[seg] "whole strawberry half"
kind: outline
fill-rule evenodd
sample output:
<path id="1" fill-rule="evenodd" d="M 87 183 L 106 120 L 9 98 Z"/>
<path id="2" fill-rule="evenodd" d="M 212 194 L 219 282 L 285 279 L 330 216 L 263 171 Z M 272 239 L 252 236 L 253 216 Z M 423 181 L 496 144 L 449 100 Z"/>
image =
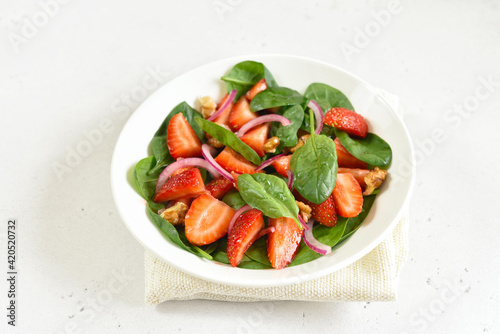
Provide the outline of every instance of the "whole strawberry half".
<path id="1" fill-rule="evenodd" d="M 239 264 L 244 254 L 257 238 L 261 230 L 265 228 L 262 211 L 255 209 L 250 209 L 239 216 L 235 222 L 228 236 L 227 251 L 228 258 L 232 266 L 235 267 Z"/>

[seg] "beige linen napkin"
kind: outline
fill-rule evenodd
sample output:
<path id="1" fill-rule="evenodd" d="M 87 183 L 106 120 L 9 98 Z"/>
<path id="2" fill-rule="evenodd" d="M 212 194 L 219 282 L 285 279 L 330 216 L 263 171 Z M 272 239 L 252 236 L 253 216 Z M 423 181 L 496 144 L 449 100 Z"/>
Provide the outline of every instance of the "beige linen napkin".
<path id="1" fill-rule="evenodd" d="M 396 226 L 389 237 L 368 254 L 356 262 L 338 271 L 314 280 L 287 286 L 263 288 L 242 288 L 213 283 L 190 276 L 169 266 L 149 252 L 145 250 L 145 302 L 150 305 L 155 305 L 168 300 L 184 300 L 201 299 L 243 302 L 273 300 L 324 301 L 390 301 L 396 298 L 398 277 L 407 258 L 409 245 L 408 238 L 408 214 L 405 214 Z M 397 97 L 382 91 L 382 95 L 400 112 L 399 103 Z"/>

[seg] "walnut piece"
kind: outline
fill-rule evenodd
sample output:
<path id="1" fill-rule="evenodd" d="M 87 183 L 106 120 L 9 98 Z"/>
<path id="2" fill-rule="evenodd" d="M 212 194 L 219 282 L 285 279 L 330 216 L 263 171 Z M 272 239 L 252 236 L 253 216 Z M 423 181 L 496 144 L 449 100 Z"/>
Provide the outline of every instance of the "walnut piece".
<path id="1" fill-rule="evenodd" d="M 206 132 L 206 136 L 208 144 L 214 147 L 215 148 L 222 148 L 224 145 L 216 139 L 207 133 Z"/>
<path id="2" fill-rule="evenodd" d="M 166 209 L 162 212 L 160 214 L 161 217 L 169 222 L 173 225 L 180 225 L 184 224 L 185 220 L 184 219 L 186 214 L 188 210 L 188 206 L 184 203 L 180 201 L 178 202 L 177 202 L 172 206 Z"/>
<path id="3" fill-rule="evenodd" d="M 305 222 L 306 222 L 311 218 L 312 214 L 312 208 L 308 205 L 302 202 L 298 201 L 296 201 L 296 203 L 299 209 L 299 213 Z"/>
<path id="4" fill-rule="evenodd" d="M 303 146 L 309 138 L 310 136 L 310 134 L 307 134 L 302 136 L 298 139 L 298 143 L 293 147 L 292 147 L 289 149 L 291 153 L 293 153 L 299 148 Z"/>
<path id="5" fill-rule="evenodd" d="M 366 196 L 372 194 L 375 189 L 379 187 L 383 182 L 385 179 L 387 175 L 387 171 L 386 170 L 382 170 L 375 166 L 374 170 L 370 171 L 369 173 L 365 175 L 364 180 L 366 184 L 366 189 L 362 194 Z"/>
<path id="6" fill-rule="evenodd" d="M 202 116 L 206 119 L 213 115 L 216 110 L 216 106 L 217 106 L 214 100 L 209 96 L 207 96 L 199 98 L 200 105 L 200 109 Z"/>
<path id="7" fill-rule="evenodd" d="M 269 153 L 274 153 L 276 152 L 276 148 L 278 147 L 280 143 L 279 138 L 275 136 L 268 139 L 266 141 L 264 145 L 264 152 Z"/>

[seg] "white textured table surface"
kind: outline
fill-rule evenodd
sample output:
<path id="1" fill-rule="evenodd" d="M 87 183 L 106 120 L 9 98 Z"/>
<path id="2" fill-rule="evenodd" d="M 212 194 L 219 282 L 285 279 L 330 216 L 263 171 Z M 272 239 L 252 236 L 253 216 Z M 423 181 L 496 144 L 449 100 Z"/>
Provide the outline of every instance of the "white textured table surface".
<path id="1" fill-rule="evenodd" d="M 1 254 L 2 278 L 6 271 L 6 226 L 8 218 L 18 219 L 18 327 L 6 326 L 7 282 L 0 279 L 1 332 L 38 333 L 145 333 L 166 332 L 297 333 L 307 328 L 308 332 L 451 333 L 500 333 L 498 190 L 500 99 L 500 7 L 497 1 L 396 1 L 394 6 L 385 1 L 253 1 L 231 0 L 201 1 L 79 1 L 33 0 L 0 2 L 0 97 L 1 101 L 0 144 L 2 157 L 0 186 Z M 109 185 L 110 156 L 121 127 L 139 103 L 160 84 L 193 67 L 225 57 L 253 53 L 282 53 L 309 56 L 343 67 L 373 84 L 399 95 L 405 111 L 405 119 L 416 144 L 418 159 L 418 177 L 411 207 L 411 254 L 400 281 L 398 302 L 386 303 L 331 303 L 285 302 L 238 304 L 203 301 L 171 302 L 153 308 L 143 304 L 144 286 L 143 249 L 125 228 L 116 212 Z M 55 161 L 64 165 L 70 151 L 88 149 L 88 155 L 70 162 L 72 166 L 57 174 L 53 168 Z M 83 142 L 103 125 L 109 129 L 88 148 Z"/>

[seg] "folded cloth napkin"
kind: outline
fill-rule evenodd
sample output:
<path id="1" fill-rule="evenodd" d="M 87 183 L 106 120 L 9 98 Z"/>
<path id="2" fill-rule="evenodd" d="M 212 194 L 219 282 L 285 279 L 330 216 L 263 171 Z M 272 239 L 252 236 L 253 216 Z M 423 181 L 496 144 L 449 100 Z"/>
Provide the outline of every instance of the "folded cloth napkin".
<path id="1" fill-rule="evenodd" d="M 202 299 L 239 302 L 281 300 L 316 301 L 391 301 L 396 299 L 398 277 L 407 258 L 409 245 L 408 238 L 408 214 L 404 214 L 389 237 L 368 254 L 356 262 L 331 274 L 306 282 L 286 286 L 262 288 L 244 288 L 225 285 L 210 282 L 190 276 L 169 266 L 149 252 L 145 250 L 145 300 L 147 304 L 154 305 L 170 300 L 183 300 Z M 398 98 L 381 90 L 382 95 L 400 112 Z"/>

